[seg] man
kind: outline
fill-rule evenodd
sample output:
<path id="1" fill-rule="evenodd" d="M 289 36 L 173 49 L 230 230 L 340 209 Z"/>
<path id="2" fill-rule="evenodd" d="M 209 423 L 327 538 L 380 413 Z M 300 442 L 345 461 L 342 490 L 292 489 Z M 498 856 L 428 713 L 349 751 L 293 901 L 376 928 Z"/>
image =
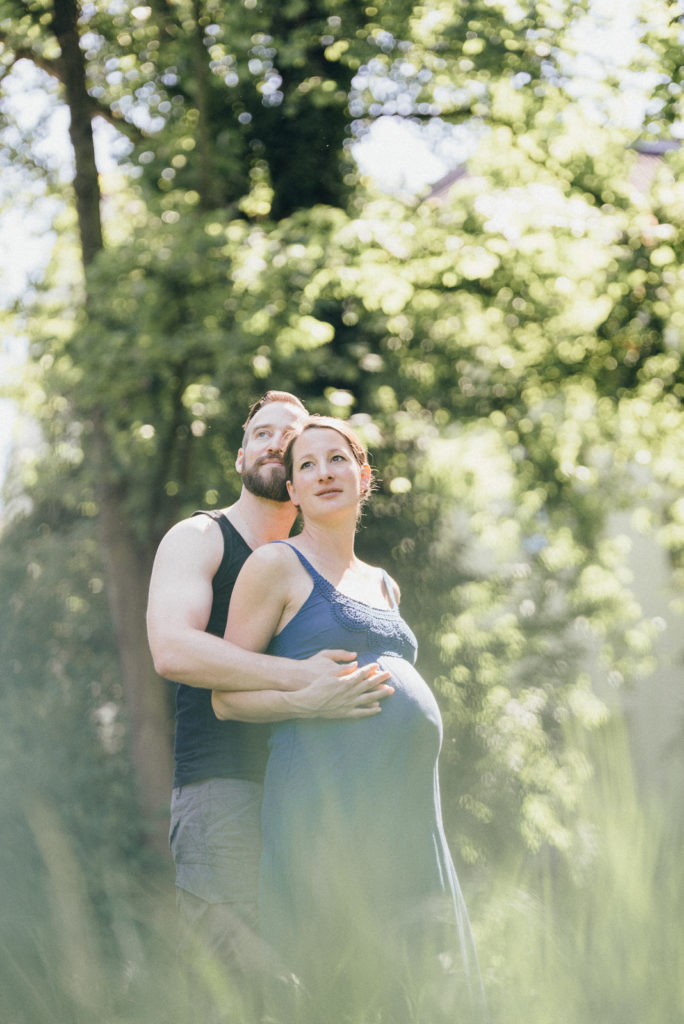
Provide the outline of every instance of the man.
<path id="1" fill-rule="evenodd" d="M 286 392 L 270 391 L 254 404 L 245 423 L 243 440 L 235 465 L 242 478 L 241 495 L 233 505 L 217 513 L 199 513 L 173 526 L 160 543 L 151 577 L 148 608 L 148 638 L 157 672 L 177 682 L 175 768 L 172 800 L 170 844 L 176 867 L 177 900 L 188 953 L 199 948 L 227 969 L 242 992 L 250 990 L 256 955 L 256 897 L 260 842 L 260 809 L 263 775 L 267 754 L 268 726 L 219 721 L 211 708 L 211 690 L 267 690 L 273 720 L 289 717 L 365 717 L 379 712 L 378 700 L 392 692 L 375 666 L 356 667 L 353 652 L 327 651 L 301 662 L 245 651 L 223 639 L 231 593 L 240 569 L 254 547 L 289 535 L 297 512 L 287 496 L 282 458 L 283 434 L 307 412 L 298 398 Z"/>

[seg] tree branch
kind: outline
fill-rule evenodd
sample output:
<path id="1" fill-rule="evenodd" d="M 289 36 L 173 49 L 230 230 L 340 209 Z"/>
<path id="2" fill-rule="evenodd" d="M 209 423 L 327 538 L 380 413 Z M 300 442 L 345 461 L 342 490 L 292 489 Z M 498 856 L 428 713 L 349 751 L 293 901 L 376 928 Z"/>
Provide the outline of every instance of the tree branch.
<path id="1" fill-rule="evenodd" d="M 36 67 L 58 81 L 61 86 L 66 87 L 66 78 L 63 58 L 50 59 L 45 57 L 29 48 L 12 46 L 8 33 L 0 31 L 0 45 L 4 45 L 12 55 L 5 68 L 0 75 L 1 82 L 21 60 L 28 60 Z M 147 136 L 146 132 L 112 111 L 109 106 L 98 101 L 88 94 L 87 99 L 89 114 L 91 121 L 97 117 L 101 118 L 123 133 L 132 143 L 142 143 Z"/>

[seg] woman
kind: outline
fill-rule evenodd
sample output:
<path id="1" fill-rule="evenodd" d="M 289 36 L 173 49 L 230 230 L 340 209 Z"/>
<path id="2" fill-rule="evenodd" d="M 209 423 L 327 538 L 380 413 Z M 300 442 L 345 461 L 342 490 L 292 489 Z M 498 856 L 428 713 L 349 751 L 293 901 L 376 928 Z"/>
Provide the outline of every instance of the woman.
<path id="1" fill-rule="evenodd" d="M 352 721 L 291 718 L 274 724 L 264 790 L 259 904 L 262 934 L 279 962 L 267 985 L 272 1020 L 317 1022 L 331 1020 L 438 1023 L 480 1020 L 480 983 L 467 916 L 442 827 L 437 772 L 442 722 L 434 696 L 413 666 L 417 642 L 398 612 L 398 587 L 384 571 L 361 561 L 355 554 L 354 541 L 360 506 L 371 490 L 371 472 L 364 447 L 346 422 L 313 416 L 296 427 L 284 455 L 290 498 L 302 513 L 302 532 L 291 540 L 264 545 L 251 555 L 238 578 L 231 602 L 226 637 L 244 647 L 301 659 L 327 647 L 358 651 L 359 664 L 377 662 L 394 691 L 376 715 Z M 259 694 L 225 694 L 217 708 L 219 716 L 259 720 Z"/>

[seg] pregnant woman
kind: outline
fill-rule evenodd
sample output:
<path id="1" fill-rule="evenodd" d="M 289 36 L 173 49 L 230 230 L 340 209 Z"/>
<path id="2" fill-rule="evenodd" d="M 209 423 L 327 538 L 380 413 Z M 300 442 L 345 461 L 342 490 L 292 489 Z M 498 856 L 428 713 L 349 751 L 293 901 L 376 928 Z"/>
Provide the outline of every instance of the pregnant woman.
<path id="1" fill-rule="evenodd" d="M 394 688 L 374 715 L 356 720 L 288 719 L 288 709 L 273 727 L 263 800 L 259 906 L 261 933 L 270 952 L 266 969 L 266 1019 L 291 1024 L 348 1021 L 352 1024 L 464 1024 L 482 1020 L 481 984 L 467 914 L 443 830 L 437 767 L 442 735 L 441 717 L 434 696 L 415 668 L 416 639 L 398 611 L 398 587 L 385 571 L 359 560 L 353 546 L 360 507 L 371 490 L 371 472 L 363 445 L 345 422 L 325 417 L 311 417 L 296 427 L 284 455 L 291 501 L 301 510 L 303 527 L 295 538 L 262 546 L 249 557 L 237 581 L 231 602 L 226 637 L 246 648 L 301 660 L 327 647 L 356 651 L 359 664 L 378 662 L 378 680 Z M 218 717 L 259 721 L 260 693 L 228 693 L 214 699 Z"/>

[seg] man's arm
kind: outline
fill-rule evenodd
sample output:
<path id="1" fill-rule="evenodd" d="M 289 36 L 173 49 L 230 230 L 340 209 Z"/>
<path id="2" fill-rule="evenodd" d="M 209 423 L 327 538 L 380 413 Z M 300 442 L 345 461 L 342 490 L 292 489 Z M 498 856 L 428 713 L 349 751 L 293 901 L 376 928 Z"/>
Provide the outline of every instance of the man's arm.
<path id="1" fill-rule="evenodd" d="M 351 671 L 341 668 L 336 681 L 326 675 L 296 691 L 263 690 L 247 692 L 212 691 L 212 704 L 214 712 L 219 719 L 256 723 L 273 722 L 296 718 L 324 718 L 329 719 L 369 717 L 380 712 L 380 700 L 394 692 L 391 686 L 385 685 L 390 673 L 381 671 L 376 664 Z"/>
<path id="2" fill-rule="evenodd" d="M 188 685 L 220 691 L 296 690 L 316 682 L 336 687 L 341 671 L 355 668 L 353 652 L 325 651 L 304 661 L 277 658 L 248 650 L 205 632 L 213 600 L 212 581 L 223 557 L 223 537 L 217 524 L 207 516 L 197 516 L 177 524 L 164 536 L 156 555 L 150 583 L 147 615 L 148 639 L 156 671 L 165 678 Z M 340 717 L 353 708 L 350 702 L 355 701 L 354 684 L 371 675 L 371 666 L 356 669 L 356 679 L 347 678 L 340 686 Z"/>
<path id="3" fill-rule="evenodd" d="M 320 678 L 296 692 L 265 691 L 213 693 L 212 702 L 216 717 L 251 722 L 274 721 L 292 718 L 359 718 L 377 714 L 380 710 L 379 700 L 394 691 L 385 683 L 390 673 L 380 671 L 376 664 L 360 669 L 346 666 L 336 667 L 336 679 Z M 229 610 L 226 637 L 235 637 L 246 649 L 263 650 L 281 625 L 284 614 L 289 618 L 301 599 L 301 593 L 291 591 L 290 555 L 279 545 L 258 548 L 247 561 L 236 582 Z"/>
<path id="4" fill-rule="evenodd" d="M 208 517 L 201 516 L 185 520 L 172 528 L 163 539 L 157 551 L 150 581 L 147 614 L 148 640 L 156 671 L 163 677 L 192 686 L 214 689 L 257 689 L 274 687 L 274 667 L 260 655 L 251 656 L 239 647 L 205 632 L 213 600 L 212 581 L 223 557 L 223 539 L 219 527 Z"/>

